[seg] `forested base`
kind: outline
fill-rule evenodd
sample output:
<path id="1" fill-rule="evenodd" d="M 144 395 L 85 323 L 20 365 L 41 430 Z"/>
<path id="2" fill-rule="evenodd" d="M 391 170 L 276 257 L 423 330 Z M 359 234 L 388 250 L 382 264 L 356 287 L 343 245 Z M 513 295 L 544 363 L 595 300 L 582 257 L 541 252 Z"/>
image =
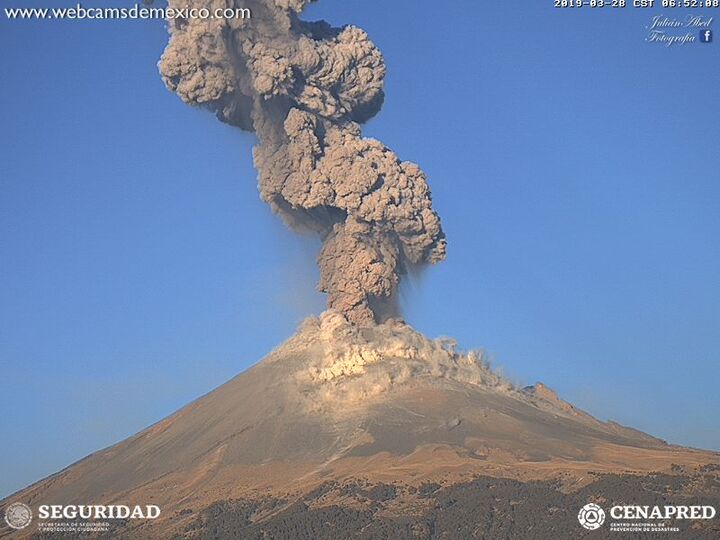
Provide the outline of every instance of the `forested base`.
<path id="1" fill-rule="evenodd" d="M 221 501 L 202 511 L 177 539 L 314 539 L 376 539 L 547 538 L 558 539 L 591 536 L 595 538 L 648 538 L 647 533 L 610 532 L 611 515 L 607 515 L 604 525 L 596 531 L 587 531 L 580 526 L 577 518 L 579 510 L 589 502 L 597 502 L 607 513 L 613 505 L 663 506 L 668 505 L 710 505 L 720 510 L 720 477 L 717 470 L 707 469 L 692 475 L 599 475 L 593 483 L 573 493 L 563 493 L 557 481 L 529 482 L 483 477 L 466 483 L 445 487 L 434 484 L 424 484 L 418 488 L 384 484 L 371 486 L 357 483 L 328 483 L 295 502 L 272 499 L 253 501 Z M 680 532 L 664 534 L 668 538 L 720 538 L 720 518 L 709 520 L 678 520 L 665 522 L 668 526 L 680 528 Z"/>

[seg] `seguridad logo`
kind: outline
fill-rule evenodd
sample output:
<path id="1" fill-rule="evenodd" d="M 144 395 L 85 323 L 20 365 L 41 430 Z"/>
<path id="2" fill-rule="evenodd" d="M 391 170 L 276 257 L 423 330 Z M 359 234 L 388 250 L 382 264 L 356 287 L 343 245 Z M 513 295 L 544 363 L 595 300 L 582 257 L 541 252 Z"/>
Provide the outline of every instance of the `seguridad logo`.
<path id="1" fill-rule="evenodd" d="M 41 505 L 38 510 L 38 519 L 50 519 L 54 520 L 67 519 L 71 520 L 79 518 L 88 520 L 93 519 L 97 520 L 102 519 L 155 519 L 159 517 L 161 512 L 160 508 L 155 505 L 142 506 L 138 505 L 132 507 L 124 505 Z"/>
<path id="2" fill-rule="evenodd" d="M 5 520 L 9 527 L 17 530 L 26 528 L 32 521 L 33 514 L 29 506 L 25 505 L 26 504 L 16 502 L 9 505 L 5 510 Z"/>

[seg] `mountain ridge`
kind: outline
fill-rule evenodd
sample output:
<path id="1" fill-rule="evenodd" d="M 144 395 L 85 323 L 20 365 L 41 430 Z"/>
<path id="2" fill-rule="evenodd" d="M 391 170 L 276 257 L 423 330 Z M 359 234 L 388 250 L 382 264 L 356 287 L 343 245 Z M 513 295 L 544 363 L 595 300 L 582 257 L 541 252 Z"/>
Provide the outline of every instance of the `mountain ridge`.
<path id="1" fill-rule="evenodd" d="M 157 504 L 164 510 L 159 520 L 133 526 L 136 534 L 151 534 L 159 527 L 181 532 L 221 501 L 243 501 L 258 511 L 270 499 L 280 514 L 322 487 L 332 484 L 332 505 L 347 509 L 362 504 L 343 494 L 349 484 L 364 486 L 359 492 L 388 489 L 403 493 L 413 508 L 424 504 L 417 494 L 422 486 L 438 484 L 443 489 L 456 489 L 485 477 L 529 486 L 538 481 L 563 494 L 580 492 L 603 475 L 630 475 L 640 479 L 652 474 L 702 476 L 702 466 L 720 466 L 720 454 L 676 446 L 614 422 L 602 422 L 564 400 L 542 383 L 520 389 L 493 371 L 482 353 L 458 351 L 451 339 L 430 340 L 398 319 L 367 328 L 357 328 L 336 312 L 327 312 L 305 321 L 297 333 L 253 367 L 132 437 L 91 455 L 0 502 L 0 507 L 17 500 L 28 504 Z M 311 519 L 307 513 L 293 514 L 294 519 Z"/>

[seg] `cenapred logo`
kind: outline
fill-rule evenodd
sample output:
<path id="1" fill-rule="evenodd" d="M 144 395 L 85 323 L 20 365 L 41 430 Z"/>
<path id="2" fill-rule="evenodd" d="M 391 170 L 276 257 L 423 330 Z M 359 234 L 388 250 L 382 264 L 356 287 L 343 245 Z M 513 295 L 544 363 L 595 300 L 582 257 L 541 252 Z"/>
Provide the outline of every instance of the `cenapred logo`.
<path id="1" fill-rule="evenodd" d="M 605 520 L 605 512 L 601 507 L 593 503 L 589 503 L 582 507 L 578 515 L 578 520 L 585 529 L 591 530 L 595 530 L 601 527 Z"/>
<path id="2" fill-rule="evenodd" d="M 11 503 L 5 510 L 5 521 L 12 529 L 25 529 L 32 521 L 33 514 L 30 507 L 22 503 Z"/>

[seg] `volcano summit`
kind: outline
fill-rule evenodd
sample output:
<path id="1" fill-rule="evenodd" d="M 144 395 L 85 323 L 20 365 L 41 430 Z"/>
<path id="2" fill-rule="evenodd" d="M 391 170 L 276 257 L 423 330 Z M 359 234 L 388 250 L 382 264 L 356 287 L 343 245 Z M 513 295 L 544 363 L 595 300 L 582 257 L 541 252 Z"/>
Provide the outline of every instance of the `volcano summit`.
<path id="1" fill-rule="evenodd" d="M 518 389 L 492 370 L 481 354 L 459 352 L 449 339 L 430 340 L 396 318 L 370 327 L 357 327 L 336 311 L 305 321 L 297 334 L 249 370 L 139 434 L 91 456 L 3 501 L 1 507 L 19 501 L 28 504 L 138 504 L 159 506 L 163 512 L 157 520 L 116 523 L 110 535 L 137 538 L 433 538 L 580 536 L 576 513 L 589 500 L 612 505 L 701 502 L 720 506 L 720 454 L 674 446 L 614 422 L 601 422 L 563 401 L 544 385 Z M 699 537 L 717 537 L 717 525 L 713 522 L 682 522 Z"/>

